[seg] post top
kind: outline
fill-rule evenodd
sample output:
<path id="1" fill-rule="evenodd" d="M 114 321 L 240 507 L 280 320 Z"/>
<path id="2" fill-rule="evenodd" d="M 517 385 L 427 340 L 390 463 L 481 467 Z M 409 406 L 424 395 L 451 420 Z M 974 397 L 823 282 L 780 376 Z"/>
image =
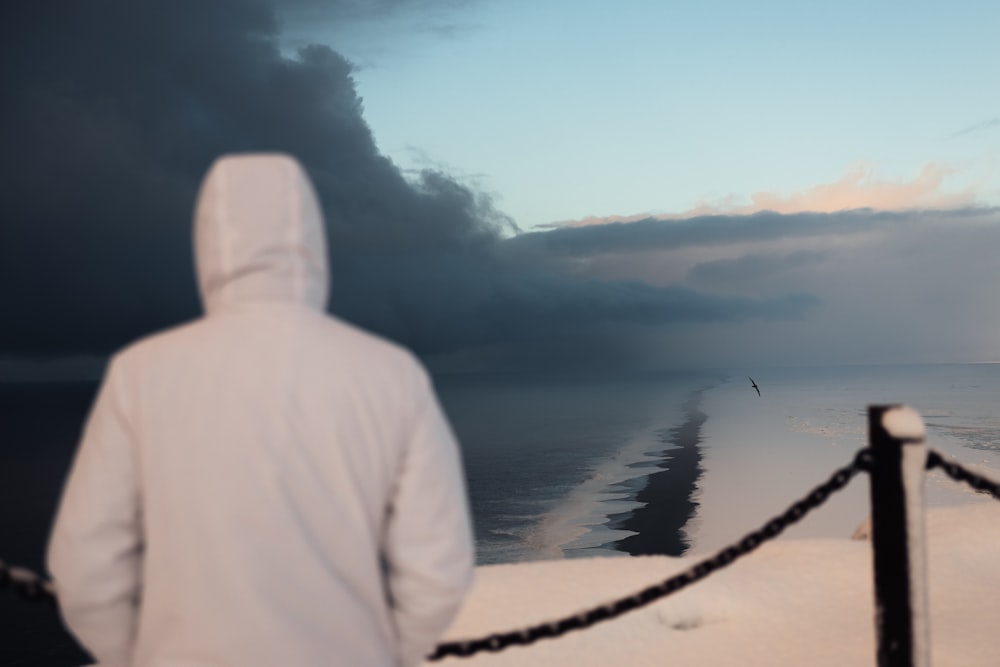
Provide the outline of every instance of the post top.
<path id="1" fill-rule="evenodd" d="M 926 432 L 924 422 L 917 411 L 906 405 L 897 405 L 889 407 L 882 415 L 881 422 L 886 432 L 892 437 L 899 440 L 918 441 L 924 440 Z"/>

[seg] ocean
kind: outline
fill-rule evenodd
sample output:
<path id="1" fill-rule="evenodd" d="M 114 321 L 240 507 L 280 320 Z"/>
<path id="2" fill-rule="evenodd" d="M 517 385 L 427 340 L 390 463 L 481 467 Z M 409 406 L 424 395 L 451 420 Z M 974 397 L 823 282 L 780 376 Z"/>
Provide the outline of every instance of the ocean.
<path id="1" fill-rule="evenodd" d="M 586 377 L 476 375 L 438 378 L 439 393 L 463 447 L 477 534 L 477 556 L 480 563 L 650 553 L 678 554 L 716 550 L 740 538 L 806 494 L 867 444 L 867 405 L 906 403 L 924 417 L 929 445 L 965 464 L 1000 478 L 1000 364 L 969 364 L 772 369 Z M 782 537 L 848 537 L 867 515 L 868 479 L 862 476 Z M 927 477 L 927 504 L 944 505 L 983 501 L 982 497 L 934 472 Z M 749 383 L 751 375 L 761 388 L 760 397 Z"/>
<path id="2" fill-rule="evenodd" d="M 847 463 L 866 442 L 868 404 L 908 403 L 924 416 L 930 446 L 980 471 L 1000 478 L 1000 364 L 881 366 L 643 373 L 630 375 L 460 374 L 436 376 L 434 383 L 461 445 L 476 533 L 478 563 L 485 564 L 532 560 L 653 553 L 698 553 L 718 549 L 761 525 Z M 61 485 L 95 388 L 92 384 L 56 385 L 0 385 L 0 559 L 40 570 L 45 541 Z M 84 658 L 49 606 L 22 601 L 8 591 L 0 591 L 0 664 L 51 667 L 82 664 Z M 781 537 L 848 537 L 867 514 L 867 478 L 863 475 Z M 986 502 L 983 496 L 958 486 L 935 471 L 927 478 L 927 501 L 931 506 Z M 749 375 L 760 385 L 760 397 L 750 384 Z"/>

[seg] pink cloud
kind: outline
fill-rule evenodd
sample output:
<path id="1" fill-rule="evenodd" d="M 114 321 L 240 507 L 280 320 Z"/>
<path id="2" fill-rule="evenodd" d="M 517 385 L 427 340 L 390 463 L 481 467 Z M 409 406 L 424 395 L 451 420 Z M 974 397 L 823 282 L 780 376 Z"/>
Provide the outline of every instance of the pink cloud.
<path id="1" fill-rule="evenodd" d="M 976 201 L 974 186 L 955 192 L 945 192 L 942 188 L 945 179 L 957 170 L 935 163 L 927 163 L 915 179 L 904 182 L 894 182 L 874 179 L 872 166 L 866 162 L 852 166 L 843 177 L 831 183 L 817 185 L 803 191 L 787 194 L 763 191 L 751 195 L 749 204 L 741 203 L 733 196 L 717 200 L 703 200 L 690 210 L 675 214 L 639 214 L 624 216 L 591 217 L 559 224 L 558 226 L 580 226 L 634 221 L 651 218 L 664 219 L 684 219 L 703 215 L 724 214 L 750 214 L 766 210 L 782 213 L 825 212 L 867 208 L 878 210 L 944 210 L 974 205 Z"/>
<path id="2" fill-rule="evenodd" d="M 818 185 L 805 191 L 786 196 L 770 192 L 754 193 L 749 211 L 770 210 L 785 213 L 809 211 L 818 212 L 832 212 L 849 209 L 866 208 L 882 210 L 931 209 L 948 209 L 971 205 L 974 201 L 974 193 L 971 187 L 953 194 L 942 192 L 942 185 L 946 177 L 956 171 L 944 166 L 929 162 L 914 181 L 898 183 L 874 180 L 871 165 L 860 164 L 853 167 L 839 180 L 833 183 Z"/>

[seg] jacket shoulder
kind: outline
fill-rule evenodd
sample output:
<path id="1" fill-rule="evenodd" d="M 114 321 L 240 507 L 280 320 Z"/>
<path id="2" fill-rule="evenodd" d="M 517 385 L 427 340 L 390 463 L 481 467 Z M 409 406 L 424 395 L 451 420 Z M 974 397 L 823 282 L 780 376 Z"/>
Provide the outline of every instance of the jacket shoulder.
<path id="1" fill-rule="evenodd" d="M 325 346 L 329 354 L 338 356 L 344 361 L 360 364 L 372 369 L 380 368 L 385 370 L 412 376 L 421 383 L 427 382 L 427 373 L 421 361 L 406 347 L 370 331 L 331 315 L 324 315 L 322 319 L 322 329 L 325 336 L 329 337 L 329 345 Z"/>
<path id="2" fill-rule="evenodd" d="M 120 349 L 112 356 L 112 360 L 116 360 L 121 364 L 129 364 L 139 359 L 156 355 L 175 345 L 181 339 L 188 337 L 193 331 L 201 326 L 203 320 L 199 319 L 186 322 L 145 335 L 129 343 Z"/>

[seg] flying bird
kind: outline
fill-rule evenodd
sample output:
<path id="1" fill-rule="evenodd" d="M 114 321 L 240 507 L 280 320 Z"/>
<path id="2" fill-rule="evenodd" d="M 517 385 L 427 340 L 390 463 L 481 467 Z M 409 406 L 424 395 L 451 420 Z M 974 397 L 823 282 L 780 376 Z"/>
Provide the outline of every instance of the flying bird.
<path id="1" fill-rule="evenodd" d="M 754 382 L 753 378 L 748 376 L 748 378 L 749 378 L 753 388 L 757 391 L 758 396 L 762 395 L 761 394 L 758 385 Z"/>

